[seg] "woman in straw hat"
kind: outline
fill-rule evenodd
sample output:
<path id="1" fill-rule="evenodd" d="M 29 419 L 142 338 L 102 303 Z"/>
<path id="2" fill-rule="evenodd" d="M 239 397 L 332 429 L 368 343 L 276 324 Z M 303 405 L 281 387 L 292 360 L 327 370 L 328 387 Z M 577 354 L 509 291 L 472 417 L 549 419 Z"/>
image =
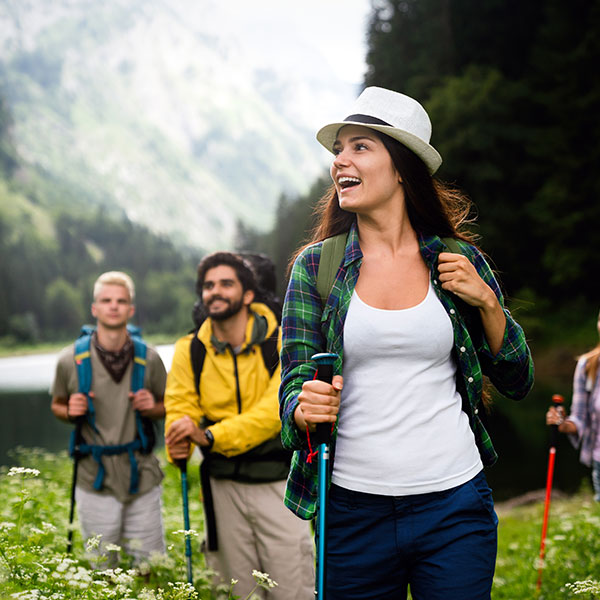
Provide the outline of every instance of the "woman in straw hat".
<path id="1" fill-rule="evenodd" d="M 280 398 L 283 445 L 295 450 L 286 493 L 286 505 L 302 518 L 311 519 L 316 514 L 317 461 L 311 461 L 316 424 L 332 424 L 331 477 L 328 508 L 326 592 L 328 600 L 406 598 L 408 585 L 415 600 L 489 599 L 496 557 L 497 521 L 490 492 L 482 468 L 496 462 L 494 448 L 479 418 L 484 374 L 502 394 L 514 399 L 523 399 L 533 384 L 533 365 L 523 331 L 506 310 L 496 277 L 466 231 L 461 229 L 470 209 L 464 197 L 432 177 L 442 160 L 430 143 L 431 125 L 425 109 L 411 97 L 371 86 L 363 91 L 345 120 L 324 126 L 316 137 L 334 155 L 331 166 L 332 188 L 322 201 L 313 240 L 295 256 L 283 312 L 282 380 Z M 324 239 L 344 233 L 345 249 L 325 303 L 315 287 Z M 316 380 L 312 354 L 331 351 L 339 356 L 332 385 Z M 449 253 L 448 243 L 458 251 Z"/>

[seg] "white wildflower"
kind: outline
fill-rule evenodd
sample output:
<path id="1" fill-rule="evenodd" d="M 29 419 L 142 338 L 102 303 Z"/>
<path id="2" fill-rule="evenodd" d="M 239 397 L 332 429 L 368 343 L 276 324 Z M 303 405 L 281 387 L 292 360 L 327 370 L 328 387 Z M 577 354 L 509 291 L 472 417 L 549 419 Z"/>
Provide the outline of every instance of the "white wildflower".
<path id="1" fill-rule="evenodd" d="M 58 564 L 56 568 L 57 573 L 58 572 L 64 572 L 68 570 L 72 564 L 74 564 L 76 561 L 72 559 L 68 558 L 63 558 Z"/>
<path id="2" fill-rule="evenodd" d="M 39 594 L 41 594 L 40 590 L 36 589 L 27 591 L 15 593 L 11 594 L 11 598 L 15 598 L 19 600 L 38 600 L 44 597 Z"/>
<path id="3" fill-rule="evenodd" d="M 86 551 L 90 552 L 99 547 L 102 535 L 103 534 L 98 534 L 100 535 L 93 536 L 87 539 L 86 542 Z"/>
<path id="4" fill-rule="evenodd" d="M 8 471 L 7 476 L 12 477 L 19 475 L 35 477 L 39 476 L 40 472 L 38 469 L 19 467 L 13 467 Z"/>
<path id="5" fill-rule="evenodd" d="M 108 552 L 120 552 L 121 550 L 121 546 L 112 543 L 108 543 L 107 545 L 106 543 L 105 550 Z"/>
<path id="6" fill-rule="evenodd" d="M 150 555 L 148 560 L 151 566 L 158 567 L 162 567 L 167 569 L 171 569 L 175 567 L 175 561 L 172 557 L 167 554 L 164 554 L 160 552 L 152 552 Z"/>
<path id="7" fill-rule="evenodd" d="M 270 579 L 269 574 L 265 573 L 256 570 L 252 570 L 252 575 L 257 584 L 267 588 L 272 588 L 278 585 L 274 580 Z"/>
<path id="8" fill-rule="evenodd" d="M 567 583 L 566 587 L 572 590 L 575 595 L 586 593 L 590 593 L 595 594 L 600 593 L 600 582 L 593 580 L 586 580 L 584 581 L 577 581 L 573 583 Z"/>
<path id="9" fill-rule="evenodd" d="M 189 529 L 191 530 L 177 530 L 172 533 L 175 535 L 182 535 L 185 537 L 198 537 L 198 534 L 199 535 L 197 531 L 193 529 Z"/>
<path id="10" fill-rule="evenodd" d="M 195 600 L 199 598 L 198 592 L 193 585 L 187 582 L 168 582 L 168 586 L 172 588 L 177 598 L 182 598 L 184 597 L 190 600 Z"/>

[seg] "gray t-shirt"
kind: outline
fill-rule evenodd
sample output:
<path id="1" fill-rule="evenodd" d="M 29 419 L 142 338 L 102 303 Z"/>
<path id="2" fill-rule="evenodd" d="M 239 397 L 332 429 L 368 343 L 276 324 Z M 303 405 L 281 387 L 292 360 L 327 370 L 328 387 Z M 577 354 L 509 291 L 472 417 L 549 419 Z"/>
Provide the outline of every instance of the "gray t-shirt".
<path id="1" fill-rule="evenodd" d="M 91 347 L 92 383 L 91 390 L 96 395 L 93 399 L 97 432 L 85 421 L 82 430 L 83 438 L 87 444 L 112 445 L 128 443 L 136 438 L 135 415 L 128 396 L 131 389 L 132 362 L 130 363 L 120 383 L 114 381 L 102 363 L 92 342 Z M 112 495 L 122 502 L 127 502 L 150 490 L 162 481 L 163 475 L 156 457 L 152 453 L 145 455 L 135 451 L 139 473 L 139 490 L 136 496 L 129 494 L 131 474 L 131 465 L 128 453 L 102 457 L 105 473 L 101 493 Z M 70 345 L 60 353 L 51 392 L 52 396 L 68 399 L 70 395 L 78 391 L 78 380 L 74 357 L 74 345 Z M 148 345 L 144 381 L 144 386 L 158 399 L 164 396 L 166 373 L 163 363 L 156 350 Z M 93 485 L 98 471 L 98 464 L 92 456 L 82 457 L 79 463 L 77 477 L 77 485 L 89 491 L 94 491 Z"/>

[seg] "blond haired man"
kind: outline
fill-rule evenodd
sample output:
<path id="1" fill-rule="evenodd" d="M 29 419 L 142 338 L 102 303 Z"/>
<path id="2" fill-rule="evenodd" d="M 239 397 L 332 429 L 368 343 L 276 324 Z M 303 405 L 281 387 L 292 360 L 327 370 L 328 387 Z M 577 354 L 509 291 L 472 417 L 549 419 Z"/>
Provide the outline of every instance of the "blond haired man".
<path id="1" fill-rule="evenodd" d="M 78 465 L 75 493 L 82 536 L 86 539 L 101 534 L 100 552 L 104 553 L 107 544 L 120 545 L 138 562 L 155 552 L 166 552 L 162 519 L 161 486 L 163 475 L 157 459 L 152 452 L 153 440 L 152 421 L 165 417 L 163 400 L 166 377 L 165 368 L 157 352 L 128 330 L 128 322 L 135 313 L 135 289 L 131 278 L 125 273 L 114 271 L 101 274 L 94 284 L 91 312 L 96 321 L 96 328 L 90 328 L 60 354 L 52 387 L 52 411 L 59 420 L 76 423 L 75 455 Z M 111 555 L 109 564 L 114 563 L 116 556 Z"/>

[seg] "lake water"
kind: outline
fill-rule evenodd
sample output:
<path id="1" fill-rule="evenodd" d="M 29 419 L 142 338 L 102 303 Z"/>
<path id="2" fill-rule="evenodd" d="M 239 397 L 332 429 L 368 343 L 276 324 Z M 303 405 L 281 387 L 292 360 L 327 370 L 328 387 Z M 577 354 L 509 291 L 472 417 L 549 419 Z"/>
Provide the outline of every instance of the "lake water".
<path id="1" fill-rule="evenodd" d="M 0 358 L 0 392 L 13 391 L 49 391 L 52 382 L 57 361 L 58 353 L 40 354 Z M 155 346 L 168 372 L 170 368 L 174 351 L 174 344 Z"/>
<path id="2" fill-rule="evenodd" d="M 548 456 L 548 431 L 543 420 L 546 410 L 553 393 L 562 393 L 568 401 L 571 383 L 569 376 L 547 382 L 537 380 L 533 392 L 523 401 L 518 403 L 501 397 L 495 398 L 493 408 L 486 418 L 486 425 L 500 458 L 497 464 L 485 470 L 496 500 L 502 500 L 545 487 Z M 67 448 L 71 426 L 56 419 L 50 410 L 49 388 L 52 381 L 57 353 L 31 356 L 0 358 L 0 464 L 13 464 L 9 451 L 19 445 L 27 447 L 35 446 L 58 452 Z M 562 435 L 557 450 L 554 486 L 568 493 L 578 490 L 583 478 L 589 477 L 589 471 L 578 462 L 578 454 Z M 166 368 L 170 368 L 174 346 L 157 346 Z"/>

